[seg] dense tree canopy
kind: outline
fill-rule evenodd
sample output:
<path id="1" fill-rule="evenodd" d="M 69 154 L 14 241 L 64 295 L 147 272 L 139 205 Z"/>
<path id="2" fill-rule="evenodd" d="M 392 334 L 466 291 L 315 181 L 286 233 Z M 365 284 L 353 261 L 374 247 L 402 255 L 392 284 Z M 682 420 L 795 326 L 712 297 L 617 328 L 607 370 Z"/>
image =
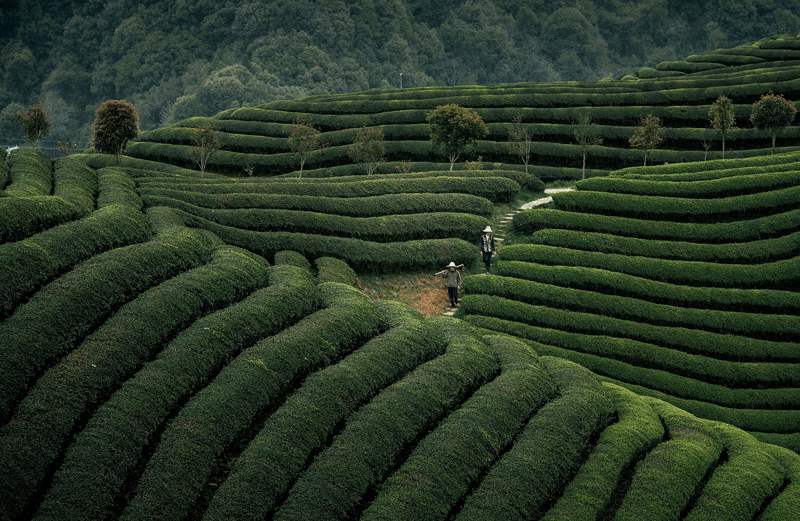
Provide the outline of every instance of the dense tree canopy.
<path id="1" fill-rule="evenodd" d="M 407 87 L 528 81 L 591 80 L 629 73 L 639 68 L 761 38 L 776 33 L 795 33 L 800 25 L 800 0 L 700 0 L 690 4 L 660 0 L 560 0 L 441 0 L 433 3 L 420 0 L 229 0 L 223 3 L 204 0 L 129 2 L 122 0 L 57 1 L 21 0 L 0 8 L 0 138 L 22 139 L 12 113 L 27 105 L 42 103 L 54 123 L 52 140 L 89 141 L 94 108 L 107 99 L 127 99 L 137 108 L 144 131 L 190 116 L 212 115 L 222 109 L 314 94 L 342 93 L 374 88 L 392 88 Z"/>

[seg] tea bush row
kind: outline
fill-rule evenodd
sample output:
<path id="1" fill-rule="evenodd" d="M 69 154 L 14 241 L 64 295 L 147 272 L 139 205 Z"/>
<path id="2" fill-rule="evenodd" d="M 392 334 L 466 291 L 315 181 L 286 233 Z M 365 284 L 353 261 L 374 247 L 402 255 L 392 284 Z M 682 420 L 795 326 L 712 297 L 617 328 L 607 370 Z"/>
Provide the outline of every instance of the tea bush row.
<path id="1" fill-rule="evenodd" d="M 569 288 L 580 289 L 603 294 L 624 296 L 667 305 L 706 310 L 714 310 L 787 315 L 793 316 L 800 315 L 800 296 L 797 292 L 778 290 L 753 290 L 734 288 L 698 287 L 667 283 L 599 268 L 590 268 L 579 266 L 566 266 L 535 264 L 527 262 L 499 260 L 496 264 L 498 275 Z"/>
<path id="2" fill-rule="evenodd" d="M 545 521 L 554 521 L 562 519 L 570 519 L 578 521 L 589 521 L 601 519 L 602 514 L 608 510 L 619 482 L 627 469 L 631 468 L 661 441 L 665 431 L 659 417 L 643 398 L 621 387 L 603 382 L 603 386 L 613 402 L 617 420 L 603 430 L 587 459 L 552 507 L 541 519 Z"/>
<path id="3" fill-rule="evenodd" d="M 149 221 L 140 211 L 127 207 L 115 205 L 102 208 L 86 217 L 53 227 L 20 241 L 0 245 L 0 320 L 6 317 L 22 302 L 45 284 L 71 269 L 80 262 L 106 251 L 147 240 L 151 233 Z"/>
<path id="4" fill-rule="evenodd" d="M 336 282 L 346 284 L 351 286 L 355 286 L 357 282 L 357 276 L 353 269 L 342 260 L 332 257 L 320 257 L 315 260 L 315 264 L 317 271 L 317 280 L 318 284 L 326 282 Z"/>
<path id="5" fill-rule="evenodd" d="M 74 348 L 96 326 L 113 314 L 116 309 L 144 291 L 186 270 L 206 262 L 219 241 L 200 231 L 183 228 L 167 230 L 151 241 L 115 249 L 93 257 L 62 277 L 53 281 L 35 294 L 0 325 L 0 419 L 5 419 L 30 385 L 35 376 Z"/>
<path id="6" fill-rule="evenodd" d="M 800 162 L 800 156 L 796 153 L 785 153 L 781 154 L 734 159 L 704 161 L 692 163 L 672 164 L 659 166 L 656 174 L 652 168 L 639 166 L 627 168 L 616 172 L 609 173 L 609 177 L 622 177 L 630 179 L 647 179 L 655 181 L 695 181 L 740 175 L 747 175 L 770 172 L 797 170 Z"/>
<path id="7" fill-rule="evenodd" d="M 516 231 L 523 234 L 531 234 L 539 230 L 548 228 L 603 233 L 626 237 L 702 243 L 730 243 L 745 242 L 785 235 L 796 232 L 800 226 L 800 209 L 793 210 L 747 220 L 718 223 L 691 223 L 667 222 L 574 212 L 546 208 L 523 211 L 514 216 L 513 223 Z"/>
<path id="8" fill-rule="evenodd" d="M 21 240 L 52 227 L 73 221 L 82 217 L 86 214 L 77 206 L 60 197 L 44 196 L 23 196 L 21 197 L 0 197 L 0 244 Z"/>
<path id="9" fill-rule="evenodd" d="M 290 210 L 252 209 L 235 209 L 231 210 L 202 208 L 175 200 L 166 200 L 162 198 L 149 198 L 150 202 L 156 205 L 166 205 L 186 212 L 198 217 L 229 227 L 260 232 L 285 232 L 331 236 L 383 243 L 428 239 L 442 239 L 453 238 L 467 241 L 474 240 L 488 224 L 488 220 L 483 217 L 461 213 L 442 212 L 372 217 L 352 217 L 321 213 Z"/>
<path id="10" fill-rule="evenodd" d="M 719 179 L 688 182 L 658 181 L 651 179 L 643 180 L 609 177 L 588 179 L 575 184 L 578 190 L 649 196 L 708 199 L 725 198 L 782 189 L 800 184 L 800 169 L 775 173 L 762 173 L 751 175 L 738 175 Z"/>
<path id="11" fill-rule="evenodd" d="M 68 157 L 54 161 L 54 188 L 53 195 L 64 199 L 75 205 L 85 215 L 89 213 L 95 209 L 98 190 L 98 184 L 97 173 L 80 160 Z"/>
<path id="12" fill-rule="evenodd" d="M 128 380 L 92 415 L 83 431 L 77 435 L 61 466 L 54 475 L 52 486 L 40 504 L 37 518 L 85 520 L 109 516 L 129 479 L 140 474 L 140 459 L 168 419 L 215 376 L 230 359 L 260 340 L 275 334 L 321 307 L 320 293 L 309 272 L 293 266 L 274 267 L 269 273 L 269 287 L 256 291 L 240 302 L 199 319 L 175 337 L 163 351 Z"/>
<path id="13" fill-rule="evenodd" d="M 794 257 L 800 254 L 800 231 L 774 238 L 744 242 L 717 244 L 707 244 L 690 242 L 627 237 L 605 233 L 588 232 L 560 229 L 540 229 L 524 239 L 530 243 L 570 249 L 673 260 L 745 264 L 756 264 Z"/>
<path id="14" fill-rule="evenodd" d="M 48 196 L 52 195 L 53 181 L 52 161 L 47 155 L 40 151 L 32 149 L 17 149 L 12 152 L 7 160 L 10 182 L 4 191 L 6 196 L 23 197 Z"/>
<path id="15" fill-rule="evenodd" d="M 205 229 L 217 235 L 227 243 L 248 249 L 270 259 L 280 250 L 289 249 L 297 251 L 309 258 L 329 256 L 340 258 L 353 268 L 360 270 L 374 270 L 409 269 L 445 265 L 452 261 L 458 264 L 472 262 L 478 252 L 477 246 L 460 239 L 429 239 L 390 243 L 381 243 L 331 236 L 284 232 L 259 232 L 224 226 L 179 210 L 175 210 L 187 226 Z"/>
<path id="16" fill-rule="evenodd" d="M 493 202 L 508 202 L 520 191 L 520 185 L 513 180 L 501 177 L 430 177 L 419 179 L 364 179 L 358 182 L 331 183 L 273 182 L 266 181 L 256 182 L 243 182 L 228 184 L 197 184 L 185 185 L 180 187 L 185 191 L 213 194 L 277 194 L 351 198 L 357 198 L 390 194 L 413 193 L 462 193 L 483 197 Z M 170 183 L 151 183 L 148 188 L 175 189 Z"/>
<path id="17" fill-rule="evenodd" d="M 639 257 L 569 249 L 540 245 L 510 245 L 501 250 L 502 259 L 549 265 L 580 266 L 598 268 L 669 283 L 696 286 L 748 289 L 775 289 L 790 290 L 799 286 L 800 276 L 797 271 L 800 266 L 800 257 L 759 264 L 721 264 L 710 262 L 698 262 Z"/>
<path id="18" fill-rule="evenodd" d="M 223 368 L 221 372 L 183 407 L 161 436 L 155 451 L 141 476 L 136 494 L 129 503 L 120 519 L 167 520 L 186 517 L 189 508 L 198 498 L 224 452 L 262 412 L 279 404 L 286 393 L 309 375 L 335 362 L 387 328 L 384 317 L 366 296 L 355 288 L 331 282 L 319 287 L 325 308 L 306 317 L 294 325 L 249 347 Z"/>
<path id="19" fill-rule="evenodd" d="M 510 446 L 511 452 L 518 441 L 517 436 L 532 416 L 539 416 L 553 398 L 563 380 L 550 374 L 550 367 L 540 361 L 537 354 L 519 341 L 500 337 L 484 337 L 500 361 L 500 374 L 477 391 L 419 443 L 399 469 L 388 478 L 375 499 L 364 512 L 362 519 L 443 519 L 453 512 L 470 490 Z M 593 421 L 584 417 L 584 425 Z"/>
<path id="20" fill-rule="evenodd" d="M 592 314 L 533 305 L 489 295 L 464 295 L 463 302 L 468 315 L 472 313 L 521 323 L 544 329 L 554 328 L 563 333 L 572 333 L 580 335 L 598 335 L 638 341 L 690 354 L 735 361 L 779 362 L 796 363 L 797 353 L 792 349 L 793 343 L 754 339 L 733 335 L 723 335 L 706 331 L 650 325 Z M 577 322 L 571 324 L 565 323 L 566 318 Z M 521 337 L 528 338 L 527 334 L 519 333 Z"/>
<path id="21" fill-rule="evenodd" d="M 471 495 L 467 498 L 457 520 L 487 520 L 539 519 L 563 490 L 580 467 L 594 442 L 593 438 L 607 427 L 612 418 L 614 406 L 607 390 L 589 371 L 571 362 L 551 357 L 541 357 L 544 365 L 557 384 L 560 396 L 548 403 L 532 417 L 511 448 L 489 471 Z"/>
<path id="22" fill-rule="evenodd" d="M 689 308 L 651 302 L 646 300 L 542 283 L 505 276 L 490 276 L 486 277 L 466 277 L 462 286 L 467 294 L 493 295 L 516 301 L 562 309 L 589 313 L 660 326 L 687 328 L 775 341 L 797 342 L 800 338 L 800 316 L 758 313 L 736 312 L 697 308 Z"/>
<path id="23" fill-rule="evenodd" d="M 122 170 L 114 168 L 102 168 L 97 170 L 99 189 L 99 195 L 97 201 L 98 208 L 102 208 L 110 205 L 125 205 L 140 210 L 144 207 L 144 203 L 137 193 L 136 186 L 136 182 L 131 178 L 129 174 Z"/>
<path id="24" fill-rule="evenodd" d="M 578 190 L 553 194 L 554 204 L 560 209 L 571 212 L 590 213 L 601 215 L 676 222 L 716 222 L 728 220 L 739 220 L 770 215 L 795 209 L 797 201 L 800 196 L 800 186 L 794 186 L 775 190 L 721 198 L 701 199 L 667 196 L 636 195 L 614 192 L 592 192 L 584 190 Z"/>
<path id="25" fill-rule="evenodd" d="M 10 420 L 0 431 L 0 498 L 12 518 L 19 514 L 60 456 L 70 437 L 80 426 L 81 418 L 97 408 L 109 395 L 186 326 L 206 314 L 234 303 L 248 293 L 257 290 L 266 282 L 268 265 L 255 255 L 235 247 L 221 246 L 215 250 L 209 263 L 187 271 L 148 290 L 124 306 L 60 362 L 42 375 L 17 408 Z"/>
<path id="26" fill-rule="evenodd" d="M 394 384 L 421 365 L 443 354 L 446 346 L 444 338 L 435 330 L 429 320 L 424 321 L 409 308 L 394 302 L 386 302 L 379 305 L 391 328 L 339 362 L 309 376 L 298 390 L 273 414 L 239 457 L 231 473 L 215 494 L 205 515 L 206 519 L 264 519 L 288 492 L 315 453 L 323 449 L 327 441 L 339 433 L 346 419 L 366 404 L 383 389 Z"/>
<path id="27" fill-rule="evenodd" d="M 426 193 L 406 193 L 348 198 L 301 195 L 269 194 L 209 194 L 146 186 L 139 189 L 139 193 L 149 206 L 163 205 L 170 206 L 174 205 L 174 201 L 181 201 L 199 207 L 214 209 L 266 209 L 303 211 L 363 218 L 390 215 L 446 212 L 465 213 L 487 217 L 491 216 L 494 205 L 487 199 L 469 194 L 447 193 L 434 194 Z"/>

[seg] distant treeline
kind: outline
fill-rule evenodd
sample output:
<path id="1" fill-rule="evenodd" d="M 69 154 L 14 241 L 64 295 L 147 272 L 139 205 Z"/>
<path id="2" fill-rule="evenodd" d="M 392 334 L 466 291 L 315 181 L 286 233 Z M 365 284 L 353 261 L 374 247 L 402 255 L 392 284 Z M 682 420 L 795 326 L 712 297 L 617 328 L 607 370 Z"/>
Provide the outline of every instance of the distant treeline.
<path id="1" fill-rule="evenodd" d="M 608 0 L 442 0 L 435 2 L 419 0 L 227 0 L 130 1 L 21 0 L 0 6 L 0 138 L 22 138 L 12 113 L 40 101 L 53 121 L 53 140 L 88 142 L 94 110 L 106 99 L 125 99 L 135 104 L 144 131 L 192 116 L 209 116 L 229 107 L 252 106 L 274 100 L 384 88 L 535 81 L 588 80 L 620 76 L 642 67 L 756 40 L 771 34 L 796 33 L 800 26 L 800 0 L 787 0 L 777 3 L 760 0 L 699 0 L 690 4 L 660 0 L 630 1 Z"/>

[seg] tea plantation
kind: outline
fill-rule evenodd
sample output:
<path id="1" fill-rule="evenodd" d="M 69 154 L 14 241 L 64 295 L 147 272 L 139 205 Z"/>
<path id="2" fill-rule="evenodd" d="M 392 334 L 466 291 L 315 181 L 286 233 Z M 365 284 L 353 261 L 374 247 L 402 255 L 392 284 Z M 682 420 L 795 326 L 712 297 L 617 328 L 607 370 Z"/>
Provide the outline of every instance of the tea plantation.
<path id="1" fill-rule="evenodd" d="M 117 167 L 103 154 L 74 155 L 53 161 L 32 149 L 0 157 L 0 520 L 521 520 L 793 520 L 800 511 L 800 291 L 798 283 L 800 152 L 768 156 L 768 139 L 760 134 L 730 154 L 740 159 L 697 161 L 692 137 L 660 159 L 679 164 L 629 168 L 579 182 L 575 191 L 555 194 L 553 206 L 521 212 L 514 219 L 514 243 L 500 248 L 494 276 L 466 276 L 461 318 L 424 317 L 403 303 L 370 299 L 355 287 L 357 272 L 437 267 L 476 260 L 475 233 L 491 222 L 497 205 L 513 201 L 521 190 L 542 191 L 542 178 L 574 179 L 571 113 L 591 99 L 593 112 L 637 120 L 643 107 L 686 116 L 688 136 L 722 90 L 742 88 L 742 102 L 772 89 L 792 95 L 800 66 L 791 64 L 794 38 L 777 37 L 751 45 L 669 64 L 621 81 L 415 90 L 322 97 L 225 112 L 212 119 L 230 130 L 213 171 L 241 174 L 241 166 L 255 158 L 259 176 L 233 178 L 186 169 L 191 127 L 209 120 L 194 120 L 146 134 Z M 477 107 L 500 128 L 521 109 L 539 130 L 553 128 L 531 176 L 508 162 L 477 170 L 441 171 L 450 165 L 416 162 L 396 173 L 365 177 L 344 162 L 351 131 L 369 121 L 395 133 L 396 157 L 429 160 L 422 120 L 443 99 Z M 321 168 L 297 178 L 284 139 L 298 112 L 310 114 L 343 144 L 320 153 Z M 603 169 L 641 163 L 641 154 L 614 145 L 613 125 L 604 124 Z"/>

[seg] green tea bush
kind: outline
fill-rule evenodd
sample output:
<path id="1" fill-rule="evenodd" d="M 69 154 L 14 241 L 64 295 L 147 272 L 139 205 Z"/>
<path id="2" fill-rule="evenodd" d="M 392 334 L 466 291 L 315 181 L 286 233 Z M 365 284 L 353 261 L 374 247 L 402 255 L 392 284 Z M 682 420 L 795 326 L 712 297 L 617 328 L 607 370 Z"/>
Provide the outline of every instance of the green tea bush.
<path id="1" fill-rule="evenodd" d="M 52 161 L 47 155 L 40 151 L 32 149 L 19 149 L 12 152 L 8 158 L 7 163 L 10 170 L 10 183 L 5 189 L 5 194 L 11 196 L 22 197 L 51 196 L 53 184 Z"/>
<path id="2" fill-rule="evenodd" d="M 61 198 L 73 204 L 86 215 L 95 209 L 98 186 L 97 173 L 83 162 L 77 159 L 67 157 L 54 162 L 54 188 L 53 195 Z"/>
<path id="3" fill-rule="evenodd" d="M 772 456 L 782 464 L 786 470 L 786 479 L 790 482 L 767 506 L 764 510 L 761 516 L 761 520 L 766 521 L 778 521 L 782 519 L 790 519 L 800 504 L 796 495 L 800 486 L 800 462 L 798 462 L 796 451 L 792 451 L 772 445 L 766 448 Z"/>
<path id="4" fill-rule="evenodd" d="M 184 228 L 168 230 L 151 241 L 115 249 L 93 257 L 65 275 L 40 290 L 0 325 L 0 419 L 7 418 L 35 376 L 74 348 L 96 326 L 111 315 L 114 310 L 147 289 L 164 281 L 187 269 L 195 267 L 205 262 L 219 242 L 204 233 Z"/>
<path id="5" fill-rule="evenodd" d="M 429 193 L 404 193 L 352 198 L 298 195 L 268 194 L 227 194 L 221 195 L 190 192 L 172 189 L 143 187 L 138 191 L 149 206 L 160 205 L 174 205 L 173 200 L 181 201 L 196 206 L 214 209 L 278 209 L 313 212 L 363 218 L 390 215 L 445 212 L 466 213 L 488 217 L 492 215 L 493 205 L 488 199 L 468 194 L 448 193 L 435 194 Z"/>
<path id="6" fill-rule="evenodd" d="M 798 341 L 800 337 L 800 316 L 723 311 L 697 308 L 690 308 L 654 303 L 645 300 L 547 284 L 504 276 L 466 277 L 463 286 L 468 294 L 495 295 L 512 300 L 556 308 L 590 313 L 648 324 L 706 330 L 722 334 L 738 335 L 777 341 Z"/>
<path id="7" fill-rule="evenodd" d="M 147 240 L 151 232 L 147 217 L 138 210 L 116 205 L 103 208 L 84 218 L 59 225 L 20 241 L 0 245 L 0 320 L 4 319 L 22 302 L 45 284 L 72 268 L 78 263 L 106 251 Z"/>
<path id="8" fill-rule="evenodd" d="M 0 197 L 5 195 L 3 191 L 9 179 L 9 168 L 6 162 L 8 155 L 6 149 L 0 148 Z"/>
<path id="9" fill-rule="evenodd" d="M 291 265 L 307 270 L 311 270 L 311 264 L 307 258 L 297 252 L 289 250 L 284 250 L 276 253 L 274 258 L 275 262 L 275 265 Z"/>
<path id="10" fill-rule="evenodd" d="M 613 192 L 619 194 L 628 194 L 644 196 L 651 196 L 706 199 L 726 198 L 782 189 L 800 184 L 800 169 L 791 171 L 776 173 L 762 173 L 751 175 L 740 175 L 712 180 L 700 180 L 691 182 L 657 181 L 651 178 L 644 180 L 610 177 L 587 179 L 576 184 L 576 189 L 597 192 Z"/>
<path id="11" fill-rule="evenodd" d="M 102 168 L 97 171 L 99 187 L 99 195 L 97 201 L 98 208 L 102 208 L 109 205 L 124 205 L 141 210 L 144 205 L 142 200 L 137 193 L 135 181 L 125 172 L 117 168 Z"/>
<path id="12" fill-rule="evenodd" d="M 625 471 L 632 466 L 661 441 L 664 435 L 664 428 L 658 416 L 643 398 L 621 387 L 604 382 L 603 386 L 613 401 L 618 420 L 602 431 L 597 442 L 586 461 L 550 510 L 542 517 L 542 521 L 553 521 L 564 519 L 587 521 L 599 519 L 613 499 L 612 497 Z"/>
<path id="13" fill-rule="evenodd" d="M 607 427 L 615 409 L 606 388 L 589 371 L 571 362 L 551 357 L 542 357 L 545 367 L 558 386 L 560 396 L 548 403 L 532 417 L 511 448 L 489 471 L 471 495 L 467 498 L 457 519 L 470 520 L 505 520 L 541 518 L 581 465 L 589 448 L 594 444 L 593 437 Z"/>
<path id="14" fill-rule="evenodd" d="M 520 212 L 513 217 L 514 229 L 520 233 L 532 233 L 541 229 L 551 228 L 612 234 L 627 237 L 707 243 L 728 243 L 745 242 L 790 234 L 796 232 L 800 226 L 800 209 L 747 220 L 719 223 L 682 223 L 657 221 L 565 211 L 561 210 L 540 208 Z"/>
<path id="15" fill-rule="evenodd" d="M 331 257 L 321 257 L 314 260 L 317 271 L 317 278 L 318 284 L 326 282 L 336 282 L 346 284 L 352 286 L 356 286 L 357 282 L 357 277 L 355 271 L 342 260 Z"/>
<path id="16" fill-rule="evenodd" d="M 47 196 L 27 196 L 23 197 L 0 197 L 0 244 L 24 239 L 49 228 L 81 218 L 86 214 L 82 209 L 62 198 Z"/>
<path id="17" fill-rule="evenodd" d="M 202 315 L 233 303 L 249 292 L 259 289 L 266 281 L 268 264 L 251 253 L 233 247 L 222 246 L 217 248 L 208 264 L 185 272 L 145 292 L 124 306 L 57 365 L 43 374 L 17 408 L 10 420 L 0 432 L 0 498 L 10 515 L 18 515 L 53 465 L 84 415 L 98 406 L 142 364 L 157 353 L 169 339 Z"/>
<path id="18" fill-rule="evenodd" d="M 647 179 L 668 181 L 673 180 L 700 180 L 709 178 L 700 176 L 703 174 L 710 176 L 726 175 L 731 170 L 734 174 L 741 169 L 752 169 L 743 171 L 742 174 L 754 174 L 762 172 L 766 168 L 770 169 L 787 167 L 791 170 L 795 170 L 800 162 L 800 156 L 796 153 L 788 153 L 740 159 L 712 160 L 692 163 L 674 164 L 648 168 L 640 166 L 628 168 L 610 174 L 610 177 L 622 177 L 634 179 Z"/>
<path id="19" fill-rule="evenodd" d="M 728 65 L 738 65 L 759 63 L 765 63 L 765 59 L 750 55 L 734 55 L 714 52 L 716 53 L 700 55 L 691 55 L 686 58 L 686 62 L 695 63 L 704 63 Z"/>
<path id="20" fill-rule="evenodd" d="M 293 266 L 274 267 L 269 273 L 269 286 L 253 293 L 239 303 L 201 318 L 184 330 L 152 361 L 146 364 L 101 406 L 77 436 L 61 467 L 55 474 L 52 487 L 41 503 L 38 515 L 51 518 L 80 520 L 109 516 L 115 507 L 115 498 L 139 463 L 139 458 L 165 420 L 214 377 L 227 361 L 259 340 L 275 334 L 321 306 L 319 291 L 309 272 Z"/>
<path id="21" fill-rule="evenodd" d="M 309 258 L 328 256 L 339 258 L 355 269 L 376 270 L 407 269 L 445 265 L 452 261 L 458 264 L 471 262 L 479 250 L 477 246 L 460 239 L 430 239 L 388 243 L 381 243 L 331 236 L 284 232 L 258 232 L 225 226 L 200 218 L 179 210 L 174 211 L 181 215 L 187 226 L 198 227 L 214 233 L 227 243 L 245 248 L 269 259 L 273 258 L 276 252 L 286 249 L 294 250 Z"/>
<path id="22" fill-rule="evenodd" d="M 183 186 L 182 190 L 210 194 L 277 194 L 351 198 L 404 193 L 462 193 L 483 197 L 493 202 L 503 202 L 511 200 L 520 190 L 520 185 L 511 179 L 499 177 L 432 177 L 420 179 L 365 179 L 358 182 L 340 183 L 298 183 L 264 181 L 260 182 L 243 182 L 232 184 L 195 184 Z M 151 183 L 150 188 L 175 189 L 168 183 Z"/>
<path id="23" fill-rule="evenodd" d="M 702 486 L 706 474 L 714 469 L 723 453 L 723 445 L 718 434 L 710 425 L 666 404 L 648 400 L 665 422 L 669 439 L 653 449 L 637 467 L 636 472 L 616 516 L 618 520 L 639 519 L 642 512 L 646 512 L 655 519 L 664 519 L 680 517 L 689 504 L 698 487 Z"/>
<path id="24" fill-rule="evenodd" d="M 387 314 L 386 318 L 392 326 L 389 330 L 367 342 L 364 346 L 341 361 L 309 376 L 298 390 L 289 397 L 283 406 L 270 417 L 239 458 L 230 475 L 213 497 L 206 515 L 209 520 L 234 518 L 239 520 L 264 519 L 299 476 L 313 454 L 323 448 L 326 441 L 340 432 L 340 425 L 381 390 L 395 383 L 419 366 L 445 353 L 445 341 L 432 326 L 431 322 L 414 316 L 409 307 L 396 303 L 390 303 L 381 307 Z"/>
<path id="25" fill-rule="evenodd" d="M 626 296 L 657 303 L 688 308 L 697 308 L 708 310 L 737 311 L 785 315 L 800 315 L 800 293 L 781 290 L 754 290 L 734 288 L 700 287 L 666 283 L 598 268 L 590 268 L 579 266 L 567 266 L 547 265 L 516 261 L 497 260 L 496 265 L 498 275 L 569 288 L 581 289 L 602 294 Z"/>
<path id="26" fill-rule="evenodd" d="M 755 264 L 793 257 L 800 253 L 800 231 L 772 239 L 756 240 L 745 242 L 721 244 L 708 244 L 680 241 L 667 241 L 618 236 L 613 234 L 557 229 L 541 229 L 525 239 L 530 243 L 588 251 L 665 259 L 724 263 Z"/>
<path id="27" fill-rule="evenodd" d="M 685 285 L 748 289 L 788 289 L 797 288 L 800 282 L 800 276 L 797 272 L 800 257 L 759 264 L 721 264 L 710 262 L 699 262 L 661 259 L 620 255 L 553 247 L 541 245 L 509 245 L 501 250 L 500 256 L 504 260 L 513 260 L 538 264 L 593 267 L 669 283 Z"/>
<path id="28" fill-rule="evenodd" d="M 669 71 L 675 71 L 689 74 L 699 72 L 703 72 L 712 69 L 721 68 L 725 66 L 721 63 L 707 62 L 681 61 L 665 61 L 660 63 L 656 66 L 656 70 Z"/>
<path id="29" fill-rule="evenodd" d="M 553 194 L 553 200 L 558 208 L 566 211 L 592 213 L 604 215 L 676 222 L 716 222 L 726 220 L 738 220 L 770 215 L 795 209 L 797 201 L 800 196 L 800 185 L 791 187 L 756 193 L 711 199 L 701 199 L 667 196 L 634 195 L 623 193 L 601 192 L 591 192 L 584 190 L 578 190 Z"/>
<path id="30" fill-rule="evenodd" d="M 363 293 L 349 286 L 333 283 L 321 285 L 320 290 L 325 308 L 306 317 L 296 324 L 250 347 L 223 368 L 219 375 L 186 404 L 169 424 L 139 481 L 139 488 L 122 516 L 128 519 L 167 520 L 185 517 L 213 472 L 217 460 L 231 443 L 266 409 L 280 403 L 293 384 L 330 365 L 386 328 L 384 317 Z"/>

